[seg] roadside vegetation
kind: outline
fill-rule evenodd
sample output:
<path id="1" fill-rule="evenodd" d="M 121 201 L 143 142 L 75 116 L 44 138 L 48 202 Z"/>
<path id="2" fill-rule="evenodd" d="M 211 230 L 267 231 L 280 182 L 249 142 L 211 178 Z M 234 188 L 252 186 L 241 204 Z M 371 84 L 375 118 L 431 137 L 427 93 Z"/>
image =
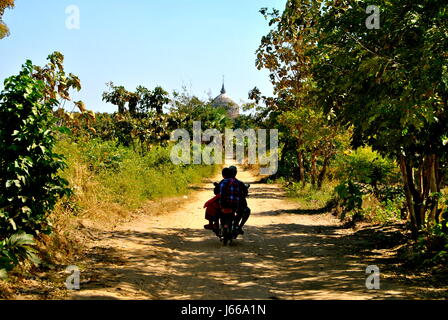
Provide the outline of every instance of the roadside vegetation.
<path id="1" fill-rule="evenodd" d="M 82 101 L 72 101 L 70 95 L 73 90 L 81 90 L 81 80 L 74 75 L 65 73 L 62 53 L 56 52 L 48 56 L 48 64 L 42 67 L 33 65 L 30 60 L 25 63 L 20 74 L 5 80 L 5 88 L 0 95 L 1 130 L 0 135 L 1 188 L 0 203 L 0 277 L 7 280 L 10 273 L 19 274 L 32 270 L 41 271 L 65 262 L 80 244 L 72 242 L 71 232 L 77 228 L 76 222 L 84 219 L 109 220 L 130 214 L 151 200 L 188 194 L 190 186 L 215 173 L 217 167 L 213 165 L 174 165 L 170 159 L 172 144 L 169 140 L 171 131 L 178 128 L 192 129 L 192 121 L 203 121 L 205 126 L 223 129 L 232 124 L 224 109 L 211 108 L 208 101 L 202 101 L 185 93 L 173 93 L 172 98 L 160 86 L 151 91 L 140 86 L 134 95 L 111 84 L 103 96 L 106 100 L 112 97 L 120 112 L 97 114 L 87 109 Z M 66 111 L 68 105 L 74 107 L 71 112 Z M 116 217 L 111 211 L 120 212 Z"/>
<path id="2" fill-rule="evenodd" d="M 255 87 L 251 92 L 253 117 L 260 126 L 279 129 L 281 149 L 278 174 L 270 179 L 283 182 L 292 197 L 298 197 L 306 208 L 331 209 L 345 222 L 353 226 L 358 222 L 388 223 L 397 222 L 403 223 L 408 245 L 405 256 L 420 265 L 435 262 L 446 265 L 448 249 L 447 148 L 448 65 L 447 8 L 444 1 L 376 1 L 381 16 L 375 17 L 366 12 L 369 1 L 334 1 L 288 0 L 283 11 L 265 8 L 261 11 L 272 30 L 262 38 L 257 54 L 256 67 L 269 70 L 275 96 L 265 96 Z M 367 27 L 380 18 L 380 28 Z"/>

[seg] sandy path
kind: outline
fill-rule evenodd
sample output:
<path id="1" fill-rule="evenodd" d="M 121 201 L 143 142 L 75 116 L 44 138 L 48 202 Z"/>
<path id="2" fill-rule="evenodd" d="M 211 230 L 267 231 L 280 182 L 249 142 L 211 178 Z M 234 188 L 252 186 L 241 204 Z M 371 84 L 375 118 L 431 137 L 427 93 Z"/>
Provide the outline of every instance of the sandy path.
<path id="1" fill-rule="evenodd" d="M 131 222 L 120 226 L 113 232 L 99 232 L 98 240 L 91 244 L 92 258 L 81 275 L 82 279 L 81 289 L 71 296 L 75 299 L 256 299 L 379 299 L 408 297 L 405 289 L 387 279 L 381 279 L 381 290 L 366 290 L 365 283 L 367 265 L 357 257 L 345 252 L 352 244 L 344 240 L 346 230 L 338 228 L 338 220 L 328 214 L 299 213 L 296 203 L 286 198 L 279 186 L 256 183 L 257 179 L 249 171 L 239 172 L 238 179 L 252 184 L 248 200 L 252 215 L 245 229 L 247 233 L 228 247 L 223 247 L 217 238 L 209 231 L 202 229 L 205 223 L 203 205 L 212 195 L 212 183 L 204 184 L 178 208 L 164 215 L 147 214 Z"/>

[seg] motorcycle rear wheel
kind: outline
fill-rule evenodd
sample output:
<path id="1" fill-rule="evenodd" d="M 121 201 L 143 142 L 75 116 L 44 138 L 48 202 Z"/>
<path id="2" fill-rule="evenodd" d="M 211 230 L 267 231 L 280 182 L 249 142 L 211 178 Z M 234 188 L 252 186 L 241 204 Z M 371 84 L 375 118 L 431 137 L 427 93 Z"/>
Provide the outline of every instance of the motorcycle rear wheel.
<path id="1" fill-rule="evenodd" d="M 226 216 L 221 216 L 221 235 L 224 247 L 225 246 L 226 246 L 232 242 L 233 235 L 232 228 L 233 230 L 234 216 L 232 215 L 224 215 Z"/>
<path id="2" fill-rule="evenodd" d="M 226 246 L 230 243 L 231 239 L 231 234 L 229 228 L 224 228 L 223 231 L 223 245 Z"/>

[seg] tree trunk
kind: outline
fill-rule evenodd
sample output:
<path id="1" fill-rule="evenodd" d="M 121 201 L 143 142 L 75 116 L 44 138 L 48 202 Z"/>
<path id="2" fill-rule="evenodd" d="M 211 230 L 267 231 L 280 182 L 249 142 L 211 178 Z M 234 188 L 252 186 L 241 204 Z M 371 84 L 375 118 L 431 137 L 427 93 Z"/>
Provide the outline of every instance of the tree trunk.
<path id="1" fill-rule="evenodd" d="M 132 117 L 135 117 L 136 113 L 136 109 L 138 104 L 138 100 L 130 100 L 128 104 L 129 110 L 130 113 Z"/>
<path id="2" fill-rule="evenodd" d="M 323 181 L 324 181 L 327 170 L 331 157 L 331 155 L 327 155 L 324 160 L 322 169 L 321 170 L 318 177 L 318 189 L 319 191 L 322 187 Z"/>
<path id="3" fill-rule="evenodd" d="M 429 175 L 429 187 L 431 194 L 440 192 L 439 184 L 438 182 L 440 175 L 438 171 L 438 160 L 437 156 L 435 154 L 431 155 L 431 163 Z M 431 200 L 429 216 L 429 221 L 432 222 L 436 221 L 437 212 L 438 208 L 438 201 L 437 197 L 431 197 Z"/>
<path id="4" fill-rule="evenodd" d="M 317 176 L 317 163 L 316 165 L 317 159 L 317 152 L 315 151 L 313 151 L 311 155 L 311 183 L 313 188 L 315 188 L 316 184 Z"/>
<path id="5" fill-rule="evenodd" d="M 120 103 L 118 106 L 118 110 L 119 114 L 124 114 L 125 112 L 125 105 L 124 103 Z"/>
<path id="6" fill-rule="evenodd" d="M 298 157 L 299 175 L 299 182 L 303 183 L 302 184 L 302 186 L 305 186 L 305 177 L 304 160 L 304 156 L 303 151 L 300 150 L 298 153 Z"/>
<path id="7" fill-rule="evenodd" d="M 407 205 L 408 207 L 411 225 L 411 229 L 414 239 L 417 235 L 417 231 L 419 228 L 416 215 L 413 198 L 410 184 L 414 182 L 409 181 L 413 176 L 409 177 L 409 173 L 407 169 L 406 158 L 402 155 L 400 155 L 400 165 L 406 198 Z"/>
<path id="8" fill-rule="evenodd" d="M 410 217 L 413 235 L 415 235 L 427 222 L 432 223 L 437 221 L 439 217 L 438 198 L 435 194 L 441 191 L 440 190 L 441 182 L 440 184 L 441 176 L 439 166 L 439 158 L 434 154 L 430 154 L 423 157 L 422 161 L 418 169 L 417 180 L 419 184 L 416 188 L 415 184 L 412 167 L 408 159 L 404 156 L 400 155 L 400 167 L 402 174 L 407 204 L 410 213 Z"/>

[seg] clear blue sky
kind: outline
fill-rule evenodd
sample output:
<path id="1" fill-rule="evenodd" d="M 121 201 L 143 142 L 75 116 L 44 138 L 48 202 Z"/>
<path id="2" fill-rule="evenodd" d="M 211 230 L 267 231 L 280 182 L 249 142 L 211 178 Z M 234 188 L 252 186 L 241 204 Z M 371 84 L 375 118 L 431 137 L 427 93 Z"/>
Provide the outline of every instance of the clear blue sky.
<path id="1" fill-rule="evenodd" d="M 16 8 L 5 12 L 4 19 L 11 31 L 11 35 L 0 41 L 0 70 L 1 88 L 5 78 L 17 72 L 26 59 L 31 59 L 34 64 L 43 65 L 49 53 L 59 51 L 64 54 L 66 71 L 80 76 L 83 87 L 82 91 L 73 95 L 76 100 L 83 100 L 90 109 L 103 112 L 114 112 L 116 107 L 101 101 L 101 94 L 106 89 L 105 82 L 112 81 L 118 85 L 123 85 L 129 90 L 134 90 L 138 84 L 151 88 L 159 85 L 171 92 L 186 86 L 191 93 L 205 99 L 209 91 L 213 97 L 218 95 L 221 87 L 222 76 L 225 75 L 227 92 L 237 102 L 247 101 L 247 92 L 256 85 L 266 94 L 272 94 L 272 89 L 266 71 L 258 71 L 255 67 L 255 52 L 263 35 L 268 31 L 267 23 L 258 11 L 262 7 L 283 9 L 286 0 L 79 0 L 42 0 L 36 1 L 16 0 Z M 68 5 L 77 5 L 80 10 L 80 30 L 68 30 L 65 25 L 68 16 L 65 11 Z"/>

